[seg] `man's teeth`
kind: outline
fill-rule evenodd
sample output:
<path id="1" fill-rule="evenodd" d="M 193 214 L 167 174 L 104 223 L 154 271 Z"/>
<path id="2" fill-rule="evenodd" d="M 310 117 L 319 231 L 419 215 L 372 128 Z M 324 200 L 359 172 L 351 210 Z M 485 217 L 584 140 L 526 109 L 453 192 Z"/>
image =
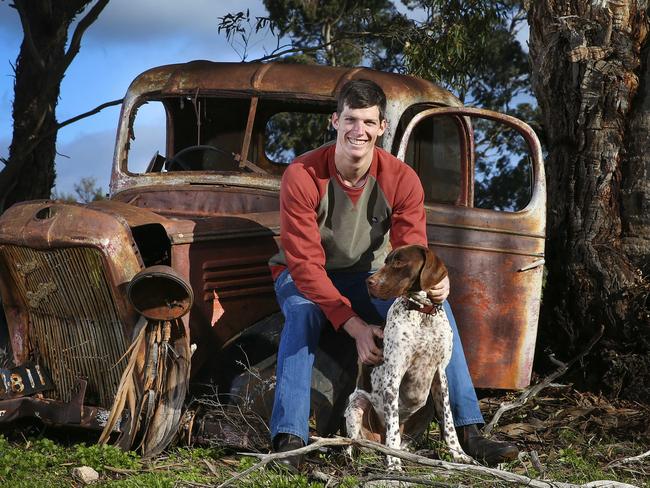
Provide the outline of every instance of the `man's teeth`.
<path id="1" fill-rule="evenodd" d="M 366 143 L 367 142 L 366 140 L 352 139 L 348 139 L 349 142 L 354 145 L 362 145 Z"/>

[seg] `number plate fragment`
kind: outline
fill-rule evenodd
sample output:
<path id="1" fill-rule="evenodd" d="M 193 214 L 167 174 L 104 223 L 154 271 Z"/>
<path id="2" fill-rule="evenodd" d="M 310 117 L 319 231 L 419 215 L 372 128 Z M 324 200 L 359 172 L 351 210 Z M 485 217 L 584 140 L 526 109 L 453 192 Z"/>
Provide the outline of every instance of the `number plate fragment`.
<path id="1" fill-rule="evenodd" d="M 44 367 L 37 364 L 27 363 L 13 368 L 0 368 L 0 398 L 13 398 L 33 395 L 38 392 L 48 390 L 54 388 L 48 372 Z"/>

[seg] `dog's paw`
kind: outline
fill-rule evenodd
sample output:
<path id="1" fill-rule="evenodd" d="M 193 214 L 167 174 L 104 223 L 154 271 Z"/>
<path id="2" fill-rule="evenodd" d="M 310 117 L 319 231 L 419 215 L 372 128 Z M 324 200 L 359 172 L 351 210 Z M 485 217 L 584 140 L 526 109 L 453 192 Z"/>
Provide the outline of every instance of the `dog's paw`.
<path id="1" fill-rule="evenodd" d="M 461 452 L 451 451 L 452 458 L 454 462 L 459 463 L 474 465 L 478 464 L 473 458 L 463 452 Z"/>
<path id="2" fill-rule="evenodd" d="M 402 468 L 401 459 L 393 456 L 387 456 L 387 467 L 388 471 L 402 471 Z"/>

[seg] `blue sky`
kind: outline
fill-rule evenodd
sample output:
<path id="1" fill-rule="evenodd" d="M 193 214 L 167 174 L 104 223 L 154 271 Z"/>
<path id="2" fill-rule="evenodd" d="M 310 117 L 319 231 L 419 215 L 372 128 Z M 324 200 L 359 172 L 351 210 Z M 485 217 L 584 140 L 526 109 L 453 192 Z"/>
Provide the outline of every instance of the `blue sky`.
<path id="1" fill-rule="evenodd" d="M 266 11 L 261 1 L 209 0 L 189 0 L 185 2 L 153 0 L 111 0 L 98 19 L 85 33 L 80 51 L 65 75 L 57 108 L 57 120 L 62 121 L 89 110 L 107 101 L 122 98 L 131 80 L 139 73 L 153 66 L 199 59 L 219 61 L 240 61 L 240 56 L 227 42 L 224 35 L 217 32 L 218 17 L 250 7 L 251 16 L 264 15 Z M 106 192 L 108 187 L 119 107 L 111 107 L 96 115 L 59 130 L 57 148 L 60 155 L 56 160 L 57 177 L 56 190 L 64 192 L 72 192 L 74 184 L 83 177 L 92 176 Z M 7 157 L 12 134 L 11 106 L 13 98 L 13 69 L 22 39 L 22 32 L 18 15 L 5 1 L 0 1 L 0 156 Z M 250 51 L 254 58 L 263 54 L 264 45 L 273 47 L 273 39 L 257 38 Z"/>

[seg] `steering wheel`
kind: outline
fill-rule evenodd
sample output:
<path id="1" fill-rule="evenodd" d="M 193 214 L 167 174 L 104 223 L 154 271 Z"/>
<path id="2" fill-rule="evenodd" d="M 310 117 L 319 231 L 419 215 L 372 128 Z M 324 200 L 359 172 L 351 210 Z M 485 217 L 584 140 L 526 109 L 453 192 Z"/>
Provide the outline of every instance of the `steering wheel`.
<path id="1" fill-rule="evenodd" d="M 225 155 L 233 159 L 233 154 L 221 148 L 211 145 L 193 145 L 185 148 L 176 153 L 173 157 L 167 160 L 166 166 L 167 170 L 173 170 L 173 166 L 178 166 L 183 170 L 190 171 L 194 170 L 191 164 L 183 159 L 183 157 L 196 152 L 215 152 L 221 155 Z"/>

